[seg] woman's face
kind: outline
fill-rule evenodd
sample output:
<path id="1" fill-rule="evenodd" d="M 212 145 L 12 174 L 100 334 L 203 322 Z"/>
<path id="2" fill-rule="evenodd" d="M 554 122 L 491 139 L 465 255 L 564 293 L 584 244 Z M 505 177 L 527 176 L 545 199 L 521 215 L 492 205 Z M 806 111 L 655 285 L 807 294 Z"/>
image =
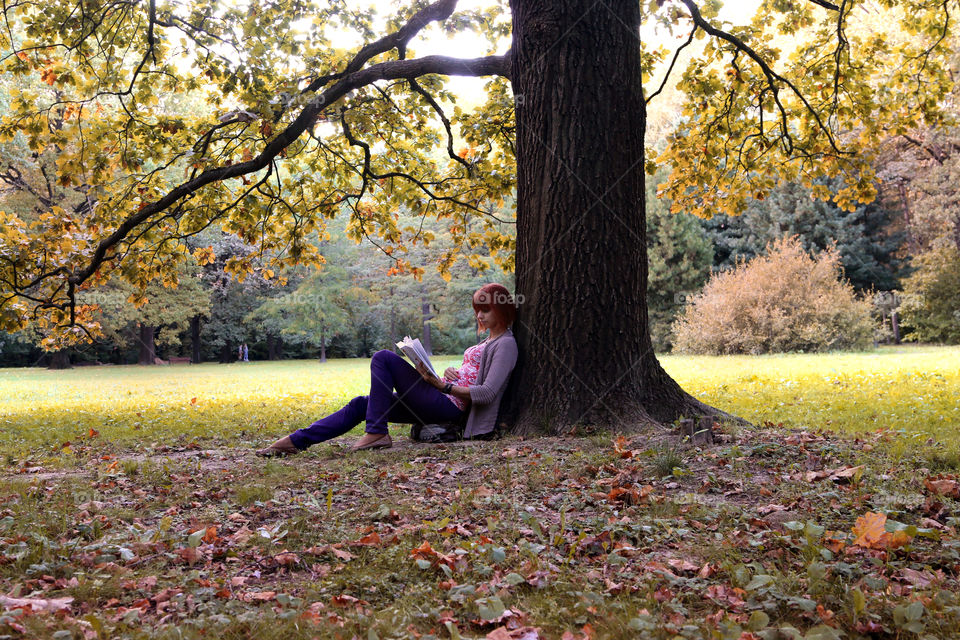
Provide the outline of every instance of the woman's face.
<path id="1" fill-rule="evenodd" d="M 499 328 L 499 320 L 496 314 L 490 305 L 480 304 L 476 304 L 475 311 L 477 321 L 484 327 L 490 330 L 494 331 Z"/>

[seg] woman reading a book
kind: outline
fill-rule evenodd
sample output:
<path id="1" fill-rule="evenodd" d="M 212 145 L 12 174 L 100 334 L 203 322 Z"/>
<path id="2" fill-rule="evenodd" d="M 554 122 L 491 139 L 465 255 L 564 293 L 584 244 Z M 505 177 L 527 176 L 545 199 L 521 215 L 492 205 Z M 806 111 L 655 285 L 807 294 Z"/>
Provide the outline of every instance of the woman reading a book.
<path id="1" fill-rule="evenodd" d="M 294 454 L 314 444 L 345 434 L 365 419 L 367 433 L 351 447 L 353 451 L 392 447 L 387 423 L 437 423 L 458 422 L 466 418 L 465 438 L 481 438 L 493 432 L 506 384 L 517 360 L 517 345 L 510 327 L 515 319 L 516 307 L 507 289 L 500 284 L 486 284 L 474 293 L 472 302 L 480 331 L 489 331 L 486 340 L 467 349 L 460 368 L 448 367 L 441 380 L 423 364 L 414 367 L 393 351 L 383 350 L 374 354 L 371 363 L 371 382 L 369 395 L 356 397 L 338 411 L 282 438 L 267 448 L 257 451 L 258 456 L 276 456 Z"/>

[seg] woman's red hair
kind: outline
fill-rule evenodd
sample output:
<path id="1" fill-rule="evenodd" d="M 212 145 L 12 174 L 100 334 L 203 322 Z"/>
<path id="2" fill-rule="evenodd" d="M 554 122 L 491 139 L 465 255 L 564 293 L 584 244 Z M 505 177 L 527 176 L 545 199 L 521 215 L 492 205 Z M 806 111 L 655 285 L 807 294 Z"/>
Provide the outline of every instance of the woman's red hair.
<path id="1" fill-rule="evenodd" d="M 474 311 L 478 311 L 482 307 L 489 307 L 501 323 L 508 327 L 515 321 L 517 311 L 513 296 L 509 292 L 503 285 L 496 283 L 489 283 L 479 288 L 474 294 L 472 300 Z M 478 322 L 481 331 L 487 328 Z"/>

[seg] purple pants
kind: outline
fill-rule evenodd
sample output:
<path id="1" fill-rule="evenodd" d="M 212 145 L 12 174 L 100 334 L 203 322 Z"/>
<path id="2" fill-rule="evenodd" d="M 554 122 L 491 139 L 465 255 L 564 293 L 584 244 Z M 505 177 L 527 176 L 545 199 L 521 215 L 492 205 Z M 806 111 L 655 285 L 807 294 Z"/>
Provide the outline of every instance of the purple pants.
<path id="1" fill-rule="evenodd" d="M 388 422 L 409 423 L 456 422 L 465 415 L 447 396 L 426 382 L 416 370 L 401 357 L 392 351 L 382 350 L 375 353 L 371 361 L 371 383 L 369 396 L 357 396 L 341 409 L 334 413 L 290 434 L 291 442 L 299 449 L 305 449 L 311 445 L 337 437 L 351 430 L 366 418 L 366 433 L 388 434 Z"/>

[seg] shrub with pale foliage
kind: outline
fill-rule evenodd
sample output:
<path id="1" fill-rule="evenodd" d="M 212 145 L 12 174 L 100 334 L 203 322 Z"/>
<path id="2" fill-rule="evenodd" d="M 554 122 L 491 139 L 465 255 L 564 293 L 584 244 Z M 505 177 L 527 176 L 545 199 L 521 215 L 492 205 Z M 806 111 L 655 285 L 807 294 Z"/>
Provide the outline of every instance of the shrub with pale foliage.
<path id="1" fill-rule="evenodd" d="M 797 351 L 807 352 L 866 348 L 872 343 L 874 331 L 870 302 L 858 298 L 853 288 L 843 279 L 838 255 L 831 250 L 812 257 L 805 252 L 799 240 L 795 237 L 778 240 L 767 247 L 767 254 L 737 265 L 734 269 L 714 274 L 701 293 L 692 300 L 674 325 L 675 351 L 702 354 L 756 354 Z"/>

